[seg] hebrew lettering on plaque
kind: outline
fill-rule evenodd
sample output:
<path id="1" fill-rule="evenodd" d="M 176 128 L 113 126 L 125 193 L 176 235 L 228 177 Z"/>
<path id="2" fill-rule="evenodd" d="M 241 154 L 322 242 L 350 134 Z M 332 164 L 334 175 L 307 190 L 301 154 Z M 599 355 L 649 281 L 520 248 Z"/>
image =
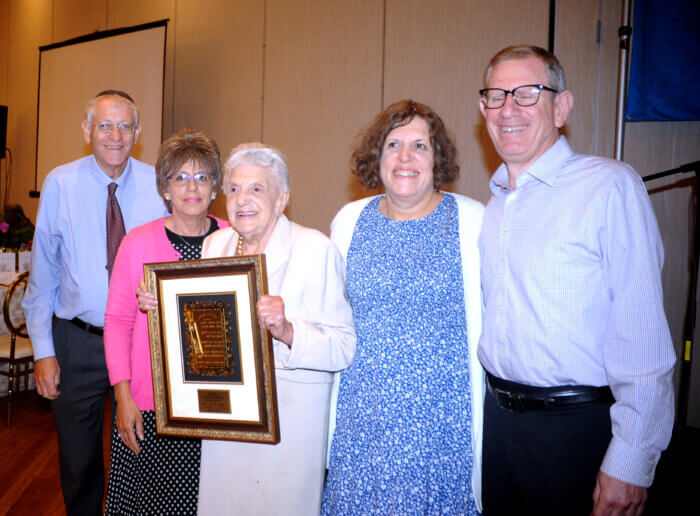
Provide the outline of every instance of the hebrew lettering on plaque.
<path id="1" fill-rule="evenodd" d="M 178 295 L 178 311 L 184 368 L 184 381 L 211 382 L 242 382 L 240 343 L 238 327 L 236 295 L 232 293 Z"/>

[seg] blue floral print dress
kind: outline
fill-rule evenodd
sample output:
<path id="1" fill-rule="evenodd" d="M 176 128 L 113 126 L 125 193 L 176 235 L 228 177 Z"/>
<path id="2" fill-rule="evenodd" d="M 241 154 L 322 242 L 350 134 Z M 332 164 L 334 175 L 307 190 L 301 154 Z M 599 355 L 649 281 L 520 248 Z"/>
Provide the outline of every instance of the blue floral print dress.
<path id="1" fill-rule="evenodd" d="M 347 289 L 352 306 L 358 339 L 355 361 L 341 376 L 337 413 L 337 424 L 331 447 L 330 462 L 322 509 L 322 514 L 477 514 L 471 486 L 472 455 L 468 349 L 456 200 L 447 193 L 436 209 L 422 220 L 394 221 L 383 216 L 378 208 L 379 196 L 365 207 L 356 224 L 347 259 Z"/>

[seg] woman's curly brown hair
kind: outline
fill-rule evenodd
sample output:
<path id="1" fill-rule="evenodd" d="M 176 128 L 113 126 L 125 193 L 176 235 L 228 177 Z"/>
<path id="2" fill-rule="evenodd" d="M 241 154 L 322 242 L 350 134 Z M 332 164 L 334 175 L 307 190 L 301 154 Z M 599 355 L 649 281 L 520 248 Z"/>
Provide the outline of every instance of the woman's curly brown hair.
<path id="1" fill-rule="evenodd" d="M 459 174 L 459 166 L 456 161 L 457 151 L 449 136 L 442 120 L 434 111 L 427 106 L 410 99 L 405 99 L 391 105 L 378 115 L 372 124 L 362 136 L 360 143 L 354 150 L 350 161 L 352 173 L 357 176 L 363 186 L 370 189 L 381 186 L 380 167 L 384 143 L 389 133 L 396 128 L 407 124 L 417 116 L 422 118 L 429 124 L 430 140 L 434 154 L 433 181 L 435 190 L 439 190 L 441 186 L 455 181 Z"/>

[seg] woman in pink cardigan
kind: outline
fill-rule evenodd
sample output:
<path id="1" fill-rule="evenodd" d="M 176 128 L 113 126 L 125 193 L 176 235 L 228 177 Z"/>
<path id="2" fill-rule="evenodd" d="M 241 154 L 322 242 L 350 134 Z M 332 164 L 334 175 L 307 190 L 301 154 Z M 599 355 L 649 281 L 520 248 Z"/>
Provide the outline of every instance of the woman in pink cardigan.
<path id="1" fill-rule="evenodd" d="M 117 406 L 111 446 L 111 457 L 105 514 L 140 514 L 145 512 L 161 514 L 196 514 L 201 450 L 201 440 L 156 436 L 147 315 L 139 310 L 135 293 L 142 278 L 144 263 L 196 259 L 200 257 L 204 237 L 229 224 L 206 213 L 220 190 L 222 181 L 220 155 L 216 142 L 201 132 L 190 129 L 184 129 L 164 140 L 160 148 L 156 166 L 156 179 L 159 192 L 172 215 L 133 229 L 125 237 L 118 252 L 112 274 L 105 318 L 105 352 L 110 381 L 114 388 Z"/>

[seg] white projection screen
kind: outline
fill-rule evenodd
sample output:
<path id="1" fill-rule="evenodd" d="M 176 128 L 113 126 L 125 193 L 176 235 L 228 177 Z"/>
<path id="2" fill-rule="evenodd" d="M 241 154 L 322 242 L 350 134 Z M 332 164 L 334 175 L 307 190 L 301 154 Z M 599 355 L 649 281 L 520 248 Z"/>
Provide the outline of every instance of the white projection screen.
<path id="1" fill-rule="evenodd" d="M 142 129 L 139 140 L 132 151 L 132 157 L 150 164 L 154 163 L 162 137 L 163 89 L 167 19 L 143 25 L 94 33 L 59 43 L 40 47 L 35 190 L 42 185 L 47 174 L 55 167 L 93 153 L 90 146 L 84 142 L 81 128 L 85 103 L 99 92 L 108 89 L 122 90 L 130 94 L 139 107 Z M 36 197 L 39 192 L 33 191 L 29 194 Z"/>

